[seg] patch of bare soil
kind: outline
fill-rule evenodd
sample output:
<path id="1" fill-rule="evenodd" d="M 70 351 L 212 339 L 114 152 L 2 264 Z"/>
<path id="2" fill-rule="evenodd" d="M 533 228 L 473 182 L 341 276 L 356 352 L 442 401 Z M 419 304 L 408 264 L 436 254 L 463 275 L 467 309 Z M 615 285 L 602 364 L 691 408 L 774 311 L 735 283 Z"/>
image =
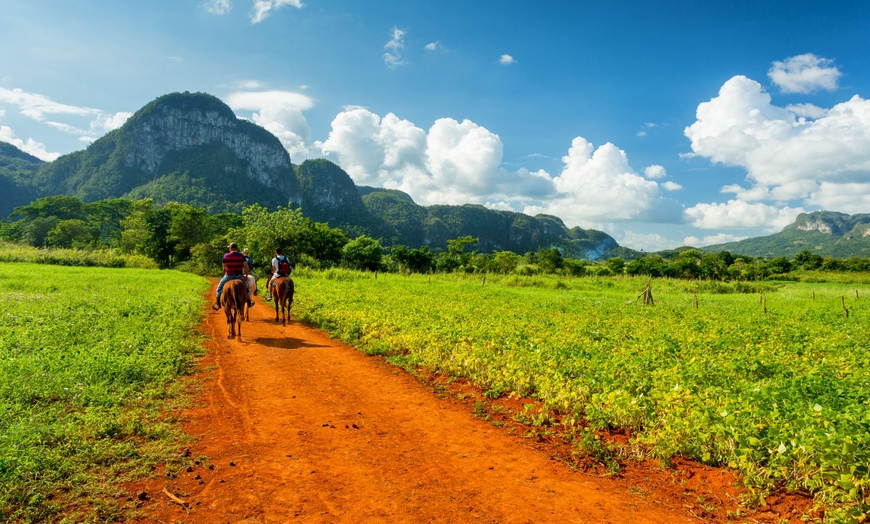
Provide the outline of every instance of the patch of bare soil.
<path id="1" fill-rule="evenodd" d="M 479 390 L 464 382 L 423 375 L 419 379 L 377 357 L 368 357 L 318 331 L 292 320 L 286 327 L 275 323 L 273 305 L 258 298 L 249 322 L 243 323 L 241 339 L 228 340 L 224 313 L 210 311 L 202 329 L 209 338 L 196 380 L 201 386 L 195 406 L 181 414 L 185 431 L 193 438 L 189 447 L 191 466 L 179 471 L 157 471 L 154 478 L 126 486 L 128 496 L 140 506 L 136 522 L 233 523 L 333 522 L 649 523 L 658 524 L 693 522 L 797 522 L 810 501 L 793 496 L 770 499 L 777 504 L 751 511 L 739 505 L 740 494 L 727 471 L 687 462 L 664 468 L 655 463 L 625 463 L 616 476 L 589 458 L 578 457 L 553 429 L 518 424 L 514 418 L 530 402 L 522 399 L 485 399 Z"/>

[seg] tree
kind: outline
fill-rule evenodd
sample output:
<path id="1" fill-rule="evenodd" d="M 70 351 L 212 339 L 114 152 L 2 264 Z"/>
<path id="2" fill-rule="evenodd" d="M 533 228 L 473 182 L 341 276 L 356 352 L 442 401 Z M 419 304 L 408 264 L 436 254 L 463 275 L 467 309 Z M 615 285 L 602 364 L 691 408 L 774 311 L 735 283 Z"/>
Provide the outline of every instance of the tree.
<path id="1" fill-rule="evenodd" d="M 561 252 L 556 248 L 540 249 L 538 256 L 538 265 L 541 269 L 543 271 L 547 273 L 554 273 L 561 269 L 564 264 Z"/>
<path id="2" fill-rule="evenodd" d="M 342 251 L 344 264 L 348 267 L 354 269 L 376 271 L 380 269 L 383 249 L 379 241 L 364 235 L 346 243 L 343 247 Z"/>
<path id="3" fill-rule="evenodd" d="M 812 270 L 819 269 L 825 260 L 819 255 L 813 252 L 808 249 L 804 249 L 797 254 L 794 258 L 795 265 L 807 270 Z"/>
<path id="4" fill-rule="evenodd" d="M 53 247 L 82 249 L 88 247 L 93 243 L 94 239 L 92 235 L 84 221 L 79 219 L 68 219 L 59 221 L 52 230 L 47 233 L 45 241 L 46 244 Z"/>
<path id="5" fill-rule="evenodd" d="M 343 257 L 343 248 L 350 240 L 348 236 L 342 230 L 330 227 L 324 223 L 318 223 L 310 222 L 311 226 L 308 232 L 308 243 L 310 250 L 308 253 L 322 264 L 330 266 L 339 264 Z"/>
<path id="6" fill-rule="evenodd" d="M 84 205 L 81 200 L 75 197 L 62 195 L 57 195 L 38 199 L 30 204 L 25 206 L 16 207 L 11 216 L 21 216 L 28 220 L 32 220 L 40 217 L 44 218 L 55 217 L 61 220 L 70 219 L 81 219 L 85 218 Z"/>
<path id="7" fill-rule="evenodd" d="M 171 203 L 166 206 L 170 214 L 170 222 L 168 232 L 168 243 L 173 245 L 173 259 L 175 263 L 191 259 L 191 250 L 195 245 L 208 242 L 213 236 L 211 228 L 211 223 L 205 209 L 192 206 L 188 204 Z"/>
<path id="8" fill-rule="evenodd" d="M 448 254 L 452 257 L 456 258 L 460 263 L 460 265 L 464 265 L 468 263 L 473 253 L 466 253 L 465 248 L 469 245 L 476 244 L 480 240 L 469 235 L 450 240 L 447 240 L 448 250 Z"/>
<path id="9" fill-rule="evenodd" d="M 426 246 L 410 250 L 405 246 L 402 245 L 394 247 L 391 251 L 391 255 L 401 269 L 419 273 L 427 273 L 433 271 L 436 265 L 436 255 Z"/>
<path id="10" fill-rule="evenodd" d="M 727 276 L 727 271 L 729 264 L 726 263 L 727 258 L 722 257 L 715 253 L 711 253 L 703 256 L 701 259 L 699 268 L 700 268 L 701 277 L 707 279 L 724 280 Z"/>
<path id="11" fill-rule="evenodd" d="M 250 248 L 252 256 L 256 259 L 266 259 L 271 257 L 275 249 L 280 247 L 293 265 L 299 265 L 306 256 L 327 264 L 338 264 L 342 259 L 342 249 L 349 239 L 343 232 L 321 223 L 316 223 L 305 217 L 300 209 L 291 209 L 280 207 L 275 212 L 270 212 L 262 206 L 256 204 L 243 209 L 243 227 L 233 228 L 221 239 L 226 242 L 233 240 Z"/>
<path id="12" fill-rule="evenodd" d="M 38 217 L 34 218 L 24 227 L 23 236 L 23 240 L 29 244 L 36 247 L 44 247 L 46 244 L 46 239 L 49 232 L 61 221 L 56 217 L 53 216 L 49 217 Z"/>
<path id="13" fill-rule="evenodd" d="M 174 244 L 170 236 L 170 231 L 172 220 L 171 210 L 167 208 L 155 208 L 152 200 L 148 198 L 134 202 L 131 214 L 121 222 L 122 230 L 120 243 L 121 249 L 131 253 L 142 254 L 154 260 L 162 268 L 170 267 L 173 261 Z"/>
<path id="14" fill-rule="evenodd" d="M 572 276 L 582 276 L 587 274 L 587 268 L 588 262 L 584 260 L 580 260 L 571 258 L 564 258 L 564 268 L 566 273 Z"/>
<path id="15" fill-rule="evenodd" d="M 437 268 L 442 271 L 450 272 L 467 266 L 470 270 L 469 261 L 475 252 L 465 252 L 465 248 L 469 245 L 478 243 L 480 239 L 467 235 L 455 239 L 447 240 L 448 250 L 446 253 L 442 253 L 438 258 L 437 263 Z"/>
<path id="16" fill-rule="evenodd" d="M 625 260 L 619 257 L 614 257 L 606 260 L 605 264 L 610 270 L 614 275 L 620 275 L 624 274 L 625 264 Z"/>
<path id="17" fill-rule="evenodd" d="M 131 214 L 133 207 L 133 201 L 125 198 L 118 198 L 89 203 L 85 205 L 88 227 L 95 239 L 96 244 L 103 247 L 115 247 L 119 245 L 122 232 L 121 221 Z"/>
<path id="18" fill-rule="evenodd" d="M 767 266 L 771 273 L 776 274 L 784 274 L 790 272 L 792 269 L 790 261 L 785 257 L 778 257 L 773 259 L 768 262 Z"/>
<path id="19" fill-rule="evenodd" d="M 649 254 L 641 258 L 632 261 L 627 264 L 624 271 L 629 275 L 643 275 L 653 277 L 661 277 L 667 275 L 669 271 L 667 265 L 662 257 L 657 255 Z"/>
<path id="20" fill-rule="evenodd" d="M 671 264 L 675 275 L 680 278 L 691 279 L 696 279 L 701 277 L 701 263 L 704 253 L 696 249 L 689 249 L 679 253 Z"/>
<path id="21" fill-rule="evenodd" d="M 498 273 L 507 274 L 514 272 L 522 259 L 520 255 L 510 251 L 498 251 L 493 253 L 493 270 Z"/>

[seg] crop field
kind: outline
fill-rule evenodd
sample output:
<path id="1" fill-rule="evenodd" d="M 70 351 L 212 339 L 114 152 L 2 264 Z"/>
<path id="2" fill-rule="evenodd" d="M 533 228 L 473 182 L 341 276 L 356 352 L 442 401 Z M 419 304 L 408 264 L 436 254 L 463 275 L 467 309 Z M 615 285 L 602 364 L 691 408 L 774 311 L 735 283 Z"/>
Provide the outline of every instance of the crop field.
<path id="1" fill-rule="evenodd" d="M 0 263 L 0 522 L 109 521 L 116 519 L 121 506 L 117 497 L 119 481 L 147 472 L 152 463 L 177 460 L 178 432 L 162 412 L 177 401 L 178 377 L 188 372 L 201 345 L 193 327 L 199 323 L 204 308 L 202 295 L 209 283 L 200 277 L 174 271 L 65 267 L 25 263 Z"/>
<path id="2" fill-rule="evenodd" d="M 298 286 L 294 316 L 322 327 L 364 351 L 391 356 L 394 362 L 467 378 L 484 388 L 490 396 L 512 394 L 535 397 L 562 414 L 565 427 L 627 428 L 635 453 L 667 459 L 680 456 L 736 469 L 747 486 L 759 497 L 773 488 L 812 492 L 832 520 L 860 518 L 867 509 L 865 495 L 870 485 L 870 291 L 865 284 L 809 284 L 799 283 L 733 284 L 661 280 L 650 282 L 655 305 L 643 305 L 640 295 L 648 280 L 631 278 L 492 278 L 484 283 L 480 276 L 400 276 L 330 270 L 293 274 Z"/>

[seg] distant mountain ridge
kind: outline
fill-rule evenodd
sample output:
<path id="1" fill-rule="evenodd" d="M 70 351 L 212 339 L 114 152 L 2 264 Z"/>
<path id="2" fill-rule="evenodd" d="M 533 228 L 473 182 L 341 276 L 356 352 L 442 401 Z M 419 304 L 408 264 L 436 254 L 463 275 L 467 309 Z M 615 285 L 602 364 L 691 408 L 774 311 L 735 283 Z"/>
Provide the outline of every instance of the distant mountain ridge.
<path id="1" fill-rule="evenodd" d="M 704 251 L 726 251 L 753 256 L 768 257 L 778 257 L 783 256 L 791 258 L 801 251 L 807 249 L 818 255 L 840 258 L 855 256 L 870 257 L 870 214 L 856 214 L 852 215 L 829 211 L 815 211 L 798 215 L 795 221 L 780 232 L 772 235 L 747 239 L 741 241 L 714 245 L 705 247 Z"/>
<path id="2" fill-rule="evenodd" d="M 615 257 L 634 259 L 644 254 L 620 245 L 603 231 L 568 228 L 558 217 L 493 210 L 474 204 L 419 206 L 407 193 L 381 188 L 357 187 L 347 173 L 329 160 L 307 160 L 296 166 L 279 140 L 265 129 L 237 117 L 223 101 L 205 93 L 167 93 L 144 106 L 121 127 L 105 135 L 84 149 L 46 163 L 8 144 L 0 143 L 0 215 L 8 215 L 14 208 L 48 195 L 70 195 L 88 201 L 120 197 L 136 199 L 150 197 L 160 204 L 172 201 L 192 204 L 211 212 L 239 212 L 255 202 L 267 208 L 300 207 L 308 218 L 344 229 L 353 236 L 364 234 L 380 239 L 384 245 L 444 248 L 448 239 L 469 235 L 480 239 L 475 248 L 483 252 L 506 250 L 521 253 L 554 247 L 562 248 L 564 256 L 592 259 Z M 869 215 L 816 212 L 799 216 L 796 222 L 775 235 L 704 248 L 711 251 L 726 250 L 756 256 L 792 256 L 804 248 L 829 256 L 870 256 Z"/>
<path id="3" fill-rule="evenodd" d="M 535 217 L 473 205 L 420 207 L 407 194 L 383 189 L 357 187 L 346 172 L 328 160 L 309 160 L 294 166 L 286 150 L 275 136 L 253 123 L 237 118 L 228 106 L 212 95 L 186 92 L 163 95 L 141 108 L 120 128 L 105 135 L 83 150 L 63 156 L 46 164 L 7 144 L 0 151 L 0 188 L 5 189 L 0 213 L 8 214 L 15 207 L 27 204 L 39 197 L 59 194 L 75 196 L 85 201 L 122 197 L 136 199 L 149 197 L 160 203 L 175 201 L 195 205 L 211 212 L 238 212 L 254 202 L 273 210 L 277 206 L 300 207 L 308 218 L 342 228 L 353 235 L 368 234 L 388 245 L 426 246 L 444 248 L 448 239 L 469 235 L 480 238 L 479 251 L 508 250 L 520 253 L 552 247 L 563 248 L 567 256 L 592 258 L 618 256 L 632 258 L 640 253 L 619 246 L 611 236 L 599 231 L 567 228 L 559 218 L 541 215 Z"/>

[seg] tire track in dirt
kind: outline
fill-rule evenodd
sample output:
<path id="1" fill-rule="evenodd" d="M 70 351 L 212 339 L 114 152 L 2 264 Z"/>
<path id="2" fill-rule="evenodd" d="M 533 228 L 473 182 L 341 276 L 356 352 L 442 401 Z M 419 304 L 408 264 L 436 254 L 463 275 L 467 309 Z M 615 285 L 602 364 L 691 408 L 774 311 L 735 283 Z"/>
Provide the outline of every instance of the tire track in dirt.
<path id="1" fill-rule="evenodd" d="M 270 304 L 258 299 L 241 340 L 226 340 L 225 314 L 209 310 L 202 332 L 210 335 L 196 380 L 201 387 L 196 405 L 182 413 L 183 429 L 193 438 L 189 446 L 195 466 L 128 486 L 130 493 L 147 492 L 138 522 L 229 523 L 350 522 L 631 523 L 669 524 L 699 521 L 699 508 L 680 494 L 690 487 L 667 481 L 674 473 L 647 470 L 619 479 L 572 471 L 530 442 L 472 416 L 469 407 L 456 400 L 437 398 L 423 383 L 379 358 L 366 356 L 318 331 L 293 321 L 285 327 L 275 323 Z M 722 487 L 704 485 L 720 473 L 693 477 L 698 491 Z M 186 509 L 160 493 L 163 488 L 186 501 Z"/>

